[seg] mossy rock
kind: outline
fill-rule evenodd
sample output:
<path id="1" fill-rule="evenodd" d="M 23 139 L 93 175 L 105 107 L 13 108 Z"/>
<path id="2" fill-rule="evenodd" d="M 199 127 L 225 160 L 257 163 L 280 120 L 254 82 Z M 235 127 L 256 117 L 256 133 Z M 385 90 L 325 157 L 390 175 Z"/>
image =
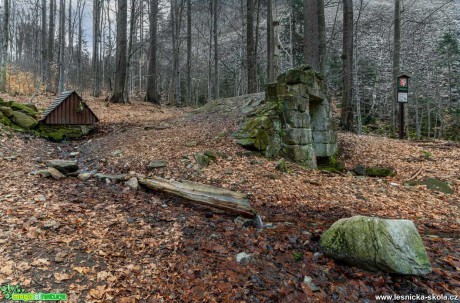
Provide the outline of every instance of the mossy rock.
<path id="1" fill-rule="evenodd" d="M 4 106 L 0 106 L 0 112 L 4 114 L 5 116 L 9 118 L 12 117 L 13 113 L 13 111 L 10 107 Z"/>
<path id="2" fill-rule="evenodd" d="M 388 168 L 380 167 L 369 167 L 367 168 L 366 169 L 366 175 L 370 177 L 383 177 L 394 176 L 395 174 L 395 173 L 392 169 Z"/>
<path id="3" fill-rule="evenodd" d="M 414 182 L 410 182 L 407 184 L 411 186 L 420 185 L 425 185 L 428 189 L 448 194 L 453 194 L 454 192 L 453 190 L 448 183 L 434 178 L 428 178 L 428 179 L 421 181 Z"/>
<path id="4" fill-rule="evenodd" d="M 275 169 L 281 172 L 288 172 L 288 171 L 285 159 L 283 158 L 281 159 L 277 162 L 277 163 L 275 167 Z"/>
<path id="5" fill-rule="evenodd" d="M 26 114 L 22 112 L 16 111 L 14 111 L 12 116 L 11 119 L 15 124 L 24 129 L 27 130 L 31 129 L 37 125 L 38 121 Z"/>
<path id="6" fill-rule="evenodd" d="M 76 125 L 69 126 L 65 125 L 53 125 L 39 124 L 37 128 L 34 131 L 37 136 L 42 137 L 51 141 L 58 142 L 65 140 L 71 140 L 78 139 L 88 134 L 93 128 L 92 126 Z"/>
<path id="7" fill-rule="evenodd" d="M 413 222 L 408 220 L 389 220 L 372 217 L 356 216 L 355 217 L 342 219 L 336 222 L 322 235 L 320 243 L 325 253 L 331 257 L 365 269 L 374 271 L 379 270 L 384 272 L 411 275 L 424 275 L 430 273 L 432 269 L 421 238 Z"/>
<path id="8" fill-rule="evenodd" d="M 9 126 L 11 125 L 11 120 L 0 111 L 0 123 L 4 125 Z"/>
<path id="9" fill-rule="evenodd" d="M 19 111 L 24 113 L 34 118 L 38 115 L 38 112 L 30 107 L 28 105 L 15 102 L 12 102 L 10 106 L 14 111 Z"/>
<path id="10" fill-rule="evenodd" d="M 335 173 L 340 173 L 344 171 L 345 171 L 345 166 L 342 162 L 337 159 L 337 155 L 333 155 L 335 156 L 327 157 L 317 157 L 317 161 L 318 169 L 321 170 L 330 172 Z"/>
<path id="11" fill-rule="evenodd" d="M 206 167 L 210 165 L 211 159 L 207 156 L 204 154 L 200 153 L 196 153 L 194 156 L 197 164 L 201 167 Z"/>

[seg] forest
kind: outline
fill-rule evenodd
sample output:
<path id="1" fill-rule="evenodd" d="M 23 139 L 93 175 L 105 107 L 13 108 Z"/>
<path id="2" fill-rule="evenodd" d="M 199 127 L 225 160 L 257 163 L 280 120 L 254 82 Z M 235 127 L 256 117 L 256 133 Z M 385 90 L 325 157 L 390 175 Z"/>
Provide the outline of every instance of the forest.
<path id="1" fill-rule="evenodd" d="M 452 0 L 0 0 L 0 270 L 0 301 L 131 302 L 459 302 L 460 292 L 460 2 Z"/>

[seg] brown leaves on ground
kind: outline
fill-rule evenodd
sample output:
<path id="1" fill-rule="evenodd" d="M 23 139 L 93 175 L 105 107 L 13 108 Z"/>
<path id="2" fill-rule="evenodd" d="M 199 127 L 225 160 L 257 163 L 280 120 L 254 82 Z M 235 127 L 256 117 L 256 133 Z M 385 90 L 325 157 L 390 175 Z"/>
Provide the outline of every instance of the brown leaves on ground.
<path id="1" fill-rule="evenodd" d="M 232 111 L 178 109 L 141 103 L 105 106 L 104 102 L 90 99 L 88 103 L 102 120 L 100 132 L 82 141 L 67 143 L 52 143 L 23 134 L 0 132 L 0 211 L 2 218 L 0 225 L 0 284 L 18 284 L 32 292 L 66 292 L 70 302 L 229 302 L 285 302 L 374 301 L 377 294 L 459 294 L 460 241 L 459 237 L 460 147 L 444 142 L 409 142 L 377 137 L 339 133 L 342 160 L 349 170 L 357 164 L 389 166 L 397 171 L 397 176 L 380 179 L 307 170 L 288 162 L 289 174 L 275 171 L 276 161 L 263 158 L 236 145 L 230 136 L 238 124 L 238 116 Z M 358 214 L 413 220 L 422 235 L 434 270 L 427 277 L 405 277 L 364 271 L 335 262 L 322 254 L 318 242 L 320 235 L 337 219 Z M 169 195 L 147 191 L 134 192 L 119 184 L 109 184 L 91 179 L 85 182 L 70 177 L 59 181 L 29 175 L 30 171 L 41 168 L 45 160 L 52 158 L 68 159 L 73 151 L 80 151 L 77 159 L 82 169 L 111 173 L 126 173 L 130 171 L 177 179 L 185 179 L 248 193 L 252 204 L 260 213 L 265 223 L 274 227 L 261 230 L 235 223 L 232 216 L 197 206 Z M 433 177 L 450 182 L 455 193 L 451 195 L 431 191 L 424 186 L 408 187 L 404 183 L 418 171 L 417 180 Z M 193 153 L 213 150 L 218 158 L 199 173 L 194 165 Z M 252 254 L 255 260 L 246 265 L 237 264 L 235 257 L 240 251 Z M 168 167 L 147 171 L 146 165 L 155 158 L 165 160 Z M 320 290 L 314 292 L 303 280 L 307 275 Z M 146 125 L 169 125 L 154 129 Z"/>

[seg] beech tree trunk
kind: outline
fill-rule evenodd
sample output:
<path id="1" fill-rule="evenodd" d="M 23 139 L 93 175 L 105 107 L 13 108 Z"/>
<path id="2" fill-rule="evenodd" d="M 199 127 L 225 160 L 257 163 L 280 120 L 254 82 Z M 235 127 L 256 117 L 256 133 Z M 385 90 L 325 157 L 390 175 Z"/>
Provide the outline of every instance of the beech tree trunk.
<path id="1" fill-rule="evenodd" d="M 64 90 L 64 62 L 65 54 L 64 56 L 65 50 L 65 0 L 60 0 L 60 13 L 59 44 L 59 77 L 58 92 L 59 94 L 63 92 Z"/>
<path id="2" fill-rule="evenodd" d="M 114 103 L 125 103 L 126 92 L 125 88 L 127 72 L 127 0 L 118 0 L 117 27 L 116 50 L 115 73 L 114 85 L 112 95 L 110 101 Z"/>
<path id="3" fill-rule="evenodd" d="M 191 0 L 187 0 L 187 59 L 186 86 L 186 105 L 191 105 L 192 103 L 192 85 L 191 68 L 192 46 L 192 24 L 191 20 L 192 16 L 191 11 Z"/>
<path id="4" fill-rule="evenodd" d="M 304 0 L 304 51 L 305 63 L 311 66 L 314 70 L 323 74 L 325 73 L 326 54 L 325 43 L 325 27 L 324 4 L 324 0 Z"/>
<path id="5" fill-rule="evenodd" d="M 151 0 L 150 5 L 150 47 L 149 62 L 147 82 L 146 102 L 152 102 L 156 104 L 160 104 L 160 99 L 158 95 L 157 86 L 157 33 L 158 11 L 158 0 Z"/>
<path id="6" fill-rule="evenodd" d="M 92 92 L 93 97 L 99 97 L 101 92 L 100 69 L 99 55 L 100 33 L 101 6 L 102 6 L 101 0 L 93 0 L 93 44 L 92 65 L 93 83 Z"/>
<path id="7" fill-rule="evenodd" d="M 248 92 L 249 94 L 257 92 L 256 60 L 255 47 L 254 24 L 254 12 L 255 8 L 254 4 L 254 0 L 247 0 L 247 17 L 246 42 L 247 62 Z"/>
<path id="8" fill-rule="evenodd" d="M 48 41 L 47 54 L 48 58 L 47 63 L 47 83 L 46 87 L 48 92 L 54 92 L 52 67 L 54 60 L 55 27 L 56 5 L 56 0 L 50 0 L 49 13 L 49 20 Z"/>
<path id="9" fill-rule="evenodd" d="M 214 95 L 215 99 L 219 99 L 220 95 L 219 74 L 219 68 L 218 63 L 219 65 L 218 46 L 218 0 L 213 0 L 214 3 L 213 8 L 213 29 L 214 51 Z"/>
<path id="10" fill-rule="evenodd" d="M 343 0 L 343 36 L 342 59 L 342 101 L 341 124 L 342 128 L 349 131 L 353 130 L 354 125 L 353 120 L 353 54 L 353 5 L 352 0 Z"/>
<path id="11" fill-rule="evenodd" d="M 393 52 L 392 83 L 392 95 L 393 95 L 391 108 L 392 114 L 392 124 L 395 129 L 397 124 L 396 121 L 396 117 L 398 116 L 397 101 L 397 79 L 400 74 L 400 51 L 401 47 L 400 40 L 401 33 L 400 24 L 400 0 L 395 0 L 394 25 L 394 47 Z"/>
<path id="12" fill-rule="evenodd" d="M 47 34 L 47 22 L 46 18 L 47 16 L 46 14 L 47 2 L 46 0 L 42 0 L 41 9 L 42 16 L 40 17 L 42 18 L 41 23 L 41 55 L 42 60 L 41 69 L 41 74 L 42 82 L 46 84 L 47 78 L 47 38 L 46 40 Z"/>
<path id="13" fill-rule="evenodd" d="M 2 49 L 2 57 L 0 77 L 0 92 L 6 92 L 6 72 L 8 56 L 9 31 L 9 0 L 4 0 L 3 26 Z"/>

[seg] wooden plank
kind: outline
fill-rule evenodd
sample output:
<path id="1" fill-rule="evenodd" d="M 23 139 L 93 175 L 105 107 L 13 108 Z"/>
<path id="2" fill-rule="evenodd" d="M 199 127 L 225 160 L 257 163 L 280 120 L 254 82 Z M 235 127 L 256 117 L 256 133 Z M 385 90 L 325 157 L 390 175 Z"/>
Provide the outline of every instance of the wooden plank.
<path id="1" fill-rule="evenodd" d="M 216 208 L 238 214 L 247 217 L 252 218 L 256 216 L 256 212 L 250 205 L 245 194 L 211 186 L 189 181 L 178 182 L 157 177 L 150 178 L 139 178 L 139 183 L 144 186 L 150 189 L 157 190 L 173 194 L 184 198 L 190 201 L 198 204 Z"/>

